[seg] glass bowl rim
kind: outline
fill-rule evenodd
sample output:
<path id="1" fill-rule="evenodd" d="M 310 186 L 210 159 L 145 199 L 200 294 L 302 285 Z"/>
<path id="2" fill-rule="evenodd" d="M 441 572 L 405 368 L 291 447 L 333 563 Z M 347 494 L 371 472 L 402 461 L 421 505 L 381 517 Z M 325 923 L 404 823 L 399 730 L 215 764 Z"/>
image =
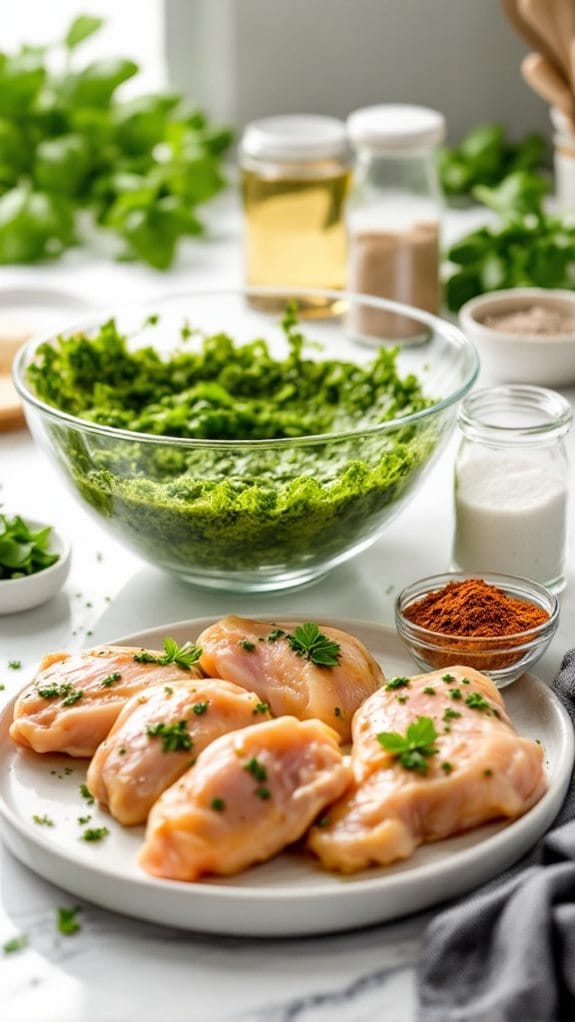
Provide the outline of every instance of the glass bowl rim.
<path id="1" fill-rule="evenodd" d="M 59 332 L 52 330 L 35 336 L 17 352 L 13 366 L 13 380 L 18 393 L 24 402 L 42 413 L 75 429 L 117 440 L 134 441 L 187 448 L 230 450 L 278 449 L 314 445 L 318 443 L 336 442 L 387 433 L 437 414 L 461 400 L 471 389 L 479 373 L 479 358 L 474 344 L 459 327 L 440 317 L 408 305 L 377 297 L 344 290 L 296 287 L 278 287 L 226 286 L 215 288 L 187 289 L 164 293 L 142 301 L 132 300 L 93 310 L 67 325 Z M 219 440 L 157 435 L 94 423 L 62 411 L 38 398 L 25 382 L 25 368 L 40 345 L 61 336 L 66 336 L 101 325 L 111 318 L 141 307 L 143 318 L 148 308 L 187 298 L 257 297 L 279 297 L 288 299 L 299 296 L 329 298 L 338 301 L 355 301 L 376 308 L 401 314 L 424 323 L 454 342 L 469 360 L 466 377 L 456 390 L 429 408 L 371 426 L 338 432 L 293 437 L 251 440 Z M 381 346 L 402 346 L 400 342 L 382 342 Z"/>
<path id="2" fill-rule="evenodd" d="M 557 596 L 545 586 L 526 577 L 488 571 L 483 573 L 463 572 L 447 572 L 424 577 L 403 588 L 398 594 L 394 602 L 395 621 L 399 632 L 407 640 L 426 642 L 432 648 L 446 648 L 439 640 L 449 640 L 450 647 L 467 646 L 474 640 L 485 645 L 487 654 L 495 650 L 500 653 L 505 651 L 505 643 L 509 643 L 511 651 L 528 648 L 555 631 L 559 621 L 560 605 Z M 453 581 L 464 581 L 472 579 L 480 579 L 503 590 L 506 595 L 521 598 L 518 594 L 522 593 L 524 598 L 548 611 L 550 618 L 531 628 L 499 636 L 465 636 L 444 632 L 439 632 L 412 622 L 404 616 L 404 608 Z M 472 650 L 473 655 L 480 655 L 480 650 Z M 520 644 L 511 640 L 524 639 Z"/>

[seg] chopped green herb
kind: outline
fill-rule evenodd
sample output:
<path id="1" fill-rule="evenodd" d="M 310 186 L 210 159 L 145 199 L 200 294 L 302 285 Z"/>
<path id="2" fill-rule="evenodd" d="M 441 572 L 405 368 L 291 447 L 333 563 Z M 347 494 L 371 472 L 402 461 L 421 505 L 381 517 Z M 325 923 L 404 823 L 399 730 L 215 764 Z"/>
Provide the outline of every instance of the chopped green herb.
<path id="1" fill-rule="evenodd" d="M 266 641 L 271 642 L 275 642 L 279 639 L 287 635 L 285 631 L 279 628 L 275 628 L 266 636 Z"/>
<path id="2" fill-rule="evenodd" d="M 60 698 L 66 698 L 73 690 L 73 686 L 69 683 L 63 683 L 59 685 L 53 684 L 48 686 L 38 687 L 37 692 L 40 697 L 45 699 Z"/>
<path id="3" fill-rule="evenodd" d="M 173 695 L 173 691 L 174 691 L 172 687 L 168 685 L 164 686 L 164 690 L 167 696 L 170 697 Z"/>
<path id="4" fill-rule="evenodd" d="M 452 763 L 448 761 L 444 761 L 441 765 L 441 769 L 447 774 L 450 774 L 453 770 L 454 768 Z"/>
<path id="5" fill-rule="evenodd" d="M 481 711 L 489 711 L 491 708 L 489 703 L 484 698 L 481 693 L 475 691 L 466 696 L 465 703 L 469 708 Z"/>
<path id="6" fill-rule="evenodd" d="M 334 710 L 334 714 L 336 718 L 341 718 L 342 716 L 342 711 L 340 707 L 335 705 Z"/>
<path id="7" fill-rule="evenodd" d="M 74 690 L 65 697 L 62 702 L 62 706 L 71 706 L 80 700 L 83 696 L 83 690 Z"/>
<path id="8" fill-rule="evenodd" d="M 464 677 L 461 681 L 462 684 L 468 685 L 470 684 L 470 680 L 466 677 Z"/>
<path id="9" fill-rule="evenodd" d="M 162 750 L 164 753 L 191 750 L 193 744 L 192 739 L 187 729 L 188 725 L 187 720 L 183 719 L 172 724 L 167 724 L 163 722 L 148 726 L 146 730 L 147 735 L 152 738 L 161 737 L 162 741 Z"/>
<path id="10" fill-rule="evenodd" d="M 79 931 L 81 927 L 77 919 L 78 912 L 82 910 L 78 906 L 73 908 L 67 908 L 59 907 L 57 910 L 57 928 L 60 933 L 67 936 L 73 935 Z"/>
<path id="11" fill-rule="evenodd" d="M 436 693 L 436 689 L 431 686 L 427 686 L 423 689 L 423 693 L 429 695 L 435 695 Z"/>
<path id="12" fill-rule="evenodd" d="M 317 624 L 308 622 L 298 626 L 293 633 L 286 636 L 291 648 L 297 655 L 301 656 L 319 666 L 332 667 L 338 665 L 342 647 L 336 641 L 329 638 L 321 632 Z"/>
<path id="13" fill-rule="evenodd" d="M 410 681 L 407 677 L 399 676 L 391 679 L 385 686 L 385 690 L 393 690 L 398 689 L 403 687 L 407 687 L 410 685 Z"/>
<path id="14" fill-rule="evenodd" d="M 110 687 L 112 686 L 121 679 L 121 672 L 116 671 L 106 676 L 101 682 L 102 687 Z"/>
<path id="15" fill-rule="evenodd" d="M 455 710 L 450 707 L 444 709 L 443 718 L 442 718 L 444 722 L 461 718 L 461 713 Z"/>
<path id="16" fill-rule="evenodd" d="M 256 796 L 265 801 L 271 799 L 271 792 L 268 788 L 264 787 L 257 787 L 254 792 Z"/>
<path id="17" fill-rule="evenodd" d="M 10 939 L 3 944 L 2 949 L 4 954 L 6 955 L 18 952 L 24 949 L 28 946 L 28 938 L 25 934 L 21 934 Z"/>
<path id="18" fill-rule="evenodd" d="M 49 552 L 50 537 L 53 531 L 51 527 L 45 527 L 38 530 L 31 529 L 20 516 L 9 518 L 0 512 L 0 580 L 12 580 L 35 574 L 49 567 L 59 560 L 60 554 Z"/>
<path id="19" fill-rule="evenodd" d="M 455 677 L 451 674 L 447 673 L 442 676 L 442 680 L 447 683 L 451 683 L 451 682 L 455 681 Z"/>
<path id="20" fill-rule="evenodd" d="M 383 748 L 397 758 L 404 768 L 422 773 L 426 773 L 428 769 L 428 758 L 439 752 L 433 742 L 438 737 L 432 718 L 421 716 L 408 727 L 405 735 L 395 732 L 384 732 L 377 735 L 377 739 Z"/>
<path id="21" fill-rule="evenodd" d="M 258 760 L 255 756 L 254 756 L 244 764 L 243 769 L 251 775 L 256 781 L 265 781 L 267 778 L 267 770 Z"/>
<path id="22" fill-rule="evenodd" d="M 90 828 L 84 831 L 82 835 L 82 839 L 87 842 L 98 842 L 100 841 L 109 835 L 109 828 L 105 827 L 94 828 Z"/>
<path id="23" fill-rule="evenodd" d="M 118 751 L 118 753 L 120 756 L 124 756 L 126 754 L 127 750 L 125 746 L 121 746 Z"/>
<path id="24" fill-rule="evenodd" d="M 483 772 L 485 777 L 492 777 L 493 775 L 493 770 L 490 768 L 486 768 Z"/>
<path id="25" fill-rule="evenodd" d="M 64 774 L 67 776 L 71 775 L 74 771 L 73 768 L 69 767 L 65 767 L 64 770 Z"/>
<path id="26" fill-rule="evenodd" d="M 0 691 L 4 691 L 5 690 L 5 686 L 2 682 L 2 684 L 0 684 Z"/>
<path id="27" fill-rule="evenodd" d="M 405 704 L 408 700 L 408 696 L 404 695 L 399 695 L 395 697 L 397 701 L 401 704 Z"/>
<path id="28" fill-rule="evenodd" d="M 87 801 L 88 805 L 94 805 L 95 800 L 85 783 L 81 783 L 79 787 L 79 791 L 83 798 Z"/>
<path id="29" fill-rule="evenodd" d="M 203 715 L 207 712 L 209 705 L 209 701 L 201 701 L 194 704 L 193 709 L 193 713 L 198 716 Z"/>
<path id="30" fill-rule="evenodd" d="M 151 663 L 161 665 L 167 665 L 173 663 L 185 670 L 189 670 L 193 664 L 198 661 L 202 654 L 202 649 L 188 641 L 181 648 L 174 639 L 168 637 L 163 640 L 164 654 L 160 655 L 153 654 L 143 650 L 133 656 L 133 660 L 139 663 Z"/>
<path id="31" fill-rule="evenodd" d="M 91 818 L 92 818 L 90 814 L 87 815 L 78 817 L 77 821 L 80 826 L 85 826 L 90 822 Z"/>
<path id="32" fill-rule="evenodd" d="M 270 711 L 268 703 L 260 701 L 255 706 L 252 712 L 255 715 L 260 713 L 265 714 L 269 713 Z"/>
<path id="33" fill-rule="evenodd" d="M 211 802 L 211 807 L 214 811 L 218 812 L 222 812 L 225 810 L 226 806 L 225 800 L 219 797 L 214 797 Z"/>
<path id="34" fill-rule="evenodd" d="M 461 700 L 462 698 L 462 694 L 460 689 L 458 688 L 450 688 L 449 693 L 450 697 L 454 700 Z"/>
<path id="35" fill-rule="evenodd" d="M 22 665 L 22 664 L 21 660 L 11 660 L 9 661 L 8 662 L 8 667 L 13 670 L 17 670 L 21 669 Z"/>
<path id="36" fill-rule="evenodd" d="M 242 639 L 238 641 L 238 646 L 240 646 L 244 651 L 249 652 L 253 652 L 256 647 L 254 643 L 247 639 Z"/>
<path id="37" fill-rule="evenodd" d="M 33 822 L 39 825 L 50 827 L 54 827 L 54 821 L 45 814 L 43 816 L 35 815 L 32 816 Z"/>
<path id="38" fill-rule="evenodd" d="M 444 735 L 445 734 L 449 734 L 451 731 L 451 727 L 448 725 L 446 725 L 443 730 Z"/>

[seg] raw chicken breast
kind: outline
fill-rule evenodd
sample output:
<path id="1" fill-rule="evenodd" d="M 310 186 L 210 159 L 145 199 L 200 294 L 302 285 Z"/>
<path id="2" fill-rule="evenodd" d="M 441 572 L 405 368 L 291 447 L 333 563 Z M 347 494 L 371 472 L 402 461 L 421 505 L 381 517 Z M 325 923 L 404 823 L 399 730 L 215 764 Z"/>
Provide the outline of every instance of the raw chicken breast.
<path id="1" fill-rule="evenodd" d="M 500 693 L 489 679 L 471 668 L 453 667 L 406 679 L 394 679 L 366 701 L 354 717 L 352 759 L 355 781 L 346 796 L 329 810 L 325 827 L 314 826 L 307 843 L 327 868 L 351 872 L 376 864 L 383 865 L 409 857 L 420 843 L 434 841 L 501 817 L 518 818 L 540 798 L 546 789 L 541 745 L 517 735 L 508 719 Z M 407 727 L 423 716 L 432 720 L 437 734 L 432 746 L 438 751 L 425 759 L 424 773 L 403 766 L 397 756 L 382 747 L 376 736 L 383 732 L 398 732 L 405 736 Z"/>
<path id="2" fill-rule="evenodd" d="M 339 663 L 333 667 L 320 666 L 293 651 L 283 632 L 293 633 L 298 624 L 284 623 L 278 627 L 273 623 L 228 616 L 205 630 L 196 641 L 203 651 L 199 662 L 207 676 L 225 678 L 255 692 L 268 703 L 274 716 L 290 714 L 300 719 L 320 719 L 336 730 L 342 741 L 349 741 L 352 716 L 362 702 L 386 680 L 378 664 L 360 641 L 344 632 L 321 625 L 322 634 L 340 645 Z M 279 632 L 279 638 L 270 638 Z"/>
<path id="3" fill-rule="evenodd" d="M 326 806 L 340 796 L 350 781 L 351 771 L 343 762 L 335 732 L 320 721 L 300 722 L 292 716 L 284 717 L 222 736 L 201 753 L 195 766 L 161 796 L 149 815 L 145 843 L 139 857 L 140 865 L 151 874 L 172 879 L 193 881 L 206 874 L 232 874 L 271 857 L 302 836 L 313 820 Z"/>
<path id="4" fill-rule="evenodd" d="M 185 678 L 202 677 L 201 671 L 196 667 L 184 669 L 173 663 L 162 665 L 136 662 L 134 656 L 146 652 L 161 657 L 157 651 L 143 651 L 134 647 L 118 647 L 110 646 L 73 654 L 62 652 L 47 655 L 41 662 L 34 682 L 21 693 L 16 702 L 10 734 L 16 743 L 40 753 L 66 753 L 75 757 L 91 757 L 111 728 L 128 699 L 147 687 Z"/>
<path id="5" fill-rule="evenodd" d="M 204 748 L 221 735 L 269 719 L 269 708 L 256 695 L 226 681 L 219 680 L 194 680 L 150 688 L 129 700 L 123 708 L 109 735 L 98 748 L 88 770 L 87 785 L 92 795 L 109 808 L 110 813 L 123 825 L 132 825 L 144 822 L 155 800 L 186 771 Z"/>

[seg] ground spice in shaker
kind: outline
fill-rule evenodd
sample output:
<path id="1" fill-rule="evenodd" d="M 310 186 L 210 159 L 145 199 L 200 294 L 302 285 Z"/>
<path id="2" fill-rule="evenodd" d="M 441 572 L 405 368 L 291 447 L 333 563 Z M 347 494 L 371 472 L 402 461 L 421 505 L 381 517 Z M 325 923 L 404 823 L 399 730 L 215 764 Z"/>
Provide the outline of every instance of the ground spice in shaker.
<path id="1" fill-rule="evenodd" d="M 390 104 L 366 108 L 352 113 L 347 122 L 349 140 L 356 154 L 353 188 L 348 203 L 347 217 L 348 239 L 347 290 L 407 304 L 431 313 L 438 313 L 440 301 L 439 261 L 441 198 L 434 148 L 445 135 L 445 121 L 441 114 L 423 107 Z M 429 327 L 418 319 L 363 304 L 359 306 L 350 305 L 348 328 L 361 340 L 406 339 L 427 336 Z"/>

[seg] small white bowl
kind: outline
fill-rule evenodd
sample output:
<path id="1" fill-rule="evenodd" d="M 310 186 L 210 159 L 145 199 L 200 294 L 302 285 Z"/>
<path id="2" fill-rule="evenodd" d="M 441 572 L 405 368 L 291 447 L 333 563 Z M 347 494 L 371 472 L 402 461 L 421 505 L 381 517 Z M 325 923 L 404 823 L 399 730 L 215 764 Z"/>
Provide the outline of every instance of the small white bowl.
<path id="1" fill-rule="evenodd" d="M 47 601 L 63 586 L 69 574 L 71 562 L 71 549 L 69 541 L 52 527 L 49 543 L 50 553 L 59 553 L 59 559 L 51 566 L 35 573 L 21 578 L 0 580 L 0 615 L 6 615 L 31 609 Z M 22 516 L 29 527 L 35 530 L 45 528 L 48 524 Z"/>
<path id="2" fill-rule="evenodd" d="M 568 313 L 575 321 L 575 292 L 540 288 L 515 288 L 488 293 L 473 299 L 464 304 L 459 313 L 460 327 L 477 348 L 483 369 L 503 382 L 532 384 L 551 387 L 565 387 L 575 383 L 575 333 L 547 335 L 508 332 L 485 325 L 484 321 L 487 316 L 523 310 L 534 305 Z"/>

